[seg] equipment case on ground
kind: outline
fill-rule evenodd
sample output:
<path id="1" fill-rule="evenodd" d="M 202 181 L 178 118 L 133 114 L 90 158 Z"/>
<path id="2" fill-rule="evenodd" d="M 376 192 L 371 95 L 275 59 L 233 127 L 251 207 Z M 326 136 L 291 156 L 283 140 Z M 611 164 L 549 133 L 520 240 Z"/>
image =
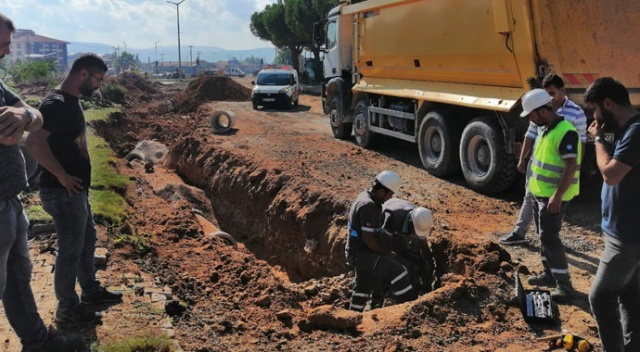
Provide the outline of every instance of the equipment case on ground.
<path id="1" fill-rule="evenodd" d="M 559 310 L 557 304 L 551 300 L 550 290 L 525 290 L 522 285 L 518 271 L 515 272 L 515 281 L 516 297 L 525 321 L 526 323 L 531 323 L 551 325 L 560 321 L 559 316 Z"/>

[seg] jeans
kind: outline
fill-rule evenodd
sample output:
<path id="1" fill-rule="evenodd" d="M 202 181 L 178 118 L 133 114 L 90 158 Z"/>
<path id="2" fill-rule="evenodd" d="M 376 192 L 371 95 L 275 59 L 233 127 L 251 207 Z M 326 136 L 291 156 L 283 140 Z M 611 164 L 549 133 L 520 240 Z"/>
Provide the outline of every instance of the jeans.
<path id="1" fill-rule="evenodd" d="M 46 341 L 48 334 L 47 329 L 38 313 L 32 290 L 30 285 L 32 266 L 29 256 L 27 237 L 28 223 L 18 196 L 0 200 L 0 297 L 3 303 L 7 318 L 9 322 L 24 346 L 31 348 L 39 347 Z"/>
<path id="2" fill-rule="evenodd" d="M 76 277 L 83 292 L 88 294 L 95 293 L 99 287 L 95 274 L 95 261 L 94 257 L 96 241 L 97 240 L 95 226 L 88 198 L 88 191 L 83 191 L 77 194 L 69 195 L 67 189 L 40 188 L 40 196 L 43 209 L 53 217 L 58 240 L 58 251 L 55 264 L 54 284 L 59 313 L 66 314 L 73 312 L 80 302 L 79 298 L 75 290 Z"/>
<path id="3" fill-rule="evenodd" d="M 520 210 L 518 219 L 515 226 L 514 233 L 518 234 L 524 238 L 528 230 L 529 226 L 533 219 L 533 197 L 529 189 L 528 185 L 531 174 L 531 163 L 530 160 L 527 164 L 525 180 L 525 193 L 522 204 Z"/>
<path id="4" fill-rule="evenodd" d="M 623 352 L 640 351 L 640 298 L 640 245 L 633 245 L 625 244 L 610 236 L 605 235 L 605 248 L 602 254 L 595 278 L 591 286 L 589 294 L 589 300 L 593 314 L 596 320 L 602 345 L 605 352 Z"/>

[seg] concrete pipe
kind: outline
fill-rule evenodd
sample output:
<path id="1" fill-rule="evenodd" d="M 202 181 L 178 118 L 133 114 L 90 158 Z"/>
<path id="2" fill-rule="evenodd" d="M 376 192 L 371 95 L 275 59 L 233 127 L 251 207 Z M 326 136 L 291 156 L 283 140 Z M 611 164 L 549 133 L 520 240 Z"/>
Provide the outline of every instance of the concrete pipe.
<path id="1" fill-rule="evenodd" d="M 214 232 L 209 234 L 209 236 L 216 237 L 221 239 L 228 245 L 235 247 L 237 247 L 237 241 L 229 234 L 225 232 L 219 231 L 218 232 Z"/>
<path id="2" fill-rule="evenodd" d="M 211 126 L 215 134 L 216 133 L 225 133 L 229 131 L 233 126 L 235 122 L 235 114 L 230 111 L 217 111 L 212 115 L 211 122 Z"/>

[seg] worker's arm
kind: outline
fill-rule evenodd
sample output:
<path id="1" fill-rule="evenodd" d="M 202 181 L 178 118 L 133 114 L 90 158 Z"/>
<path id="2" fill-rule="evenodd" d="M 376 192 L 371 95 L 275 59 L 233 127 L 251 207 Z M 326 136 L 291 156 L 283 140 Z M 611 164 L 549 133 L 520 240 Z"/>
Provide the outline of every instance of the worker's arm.
<path id="1" fill-rule="evenodd" d="M 538 128 L 533 122 L 529 122 L 529 127 L 527 131 L 523 140 L 523 145 L 521 149 L 518 163 L 517 168 L 520 173 L 526 173 L 526 159 L 530 156 L 533 146 L 538 134 Z"/>
<path id="2" fill-rule="evenodd" d="M 389 247 L 384 246 L 382 242 L 378 238 L 375 233 L 367 231 L 362 231 L 363 239 L 367 247 L 372 251 L 379 254 L 388 255 L 390 252 Z"/>
<path id="3" fill-rule="evenodd" d="M 19 143 L 25 131 L 31 132 L 40 129 L 42 125 L 42 116 L 39 111 L 29 106 L 19 98 L 13 105 L 0 107 L 0 144 L 7 145 L 15 145 Z"/>
<path id="4" fill-rule="evenodd" d="M 75 194 L 82 190 L 82 180 L 78 177 L 73 176 L 68 174 L 54 155 L 49 145 L 47 140 L 51 133 L 45 129 L 41 129 L 36 131 L 30 132 L 26 139 L 25 145 L 27 149 L 41 166 L 46 169 L 57 178 L 61 185 L 65 187 L 70 194 Z"/>
<path id="5" fill-rule="evenodd" d="M 609 185 L 616 185 L 620 183 L 633 167 L 629 165 L 638 165 L 640 162 L 640 155 L 637 154 L 640 152 L 640 138 L 629 138 L 621 140 L 614 156 L 611 156 L 611 145 L 605 141 L 602 130 L 595 119 L 589 128 L 589 133 L 595 137 L 600 137 L 598 142 L 595 143 L 596 161 L 605 183 Z M 640 131 L 636 126 L 631 126 L 625 135 L 632 136 L 637 136 Z"/>
<path id="6" fill-rule="evenodd" d="M 559 152 L 563 160 L 564 166 L 556 190 L 549 200 L 547 207 L 548 213 L 557 213 L 561 211 L 562 199 L 563 196 L 574 181 L 578 167 L 577 158 L 578 150 L 578 146 L 580 142 L 578 135 L 575 131 L 570 131 L 565 134 L 559 146 Z"/>

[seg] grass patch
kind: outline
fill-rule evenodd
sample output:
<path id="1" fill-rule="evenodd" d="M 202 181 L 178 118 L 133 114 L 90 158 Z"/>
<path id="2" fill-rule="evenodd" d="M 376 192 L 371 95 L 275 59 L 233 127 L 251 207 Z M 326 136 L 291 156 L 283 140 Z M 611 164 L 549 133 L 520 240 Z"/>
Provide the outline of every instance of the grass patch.
<path id="1" fill-rule="evenodd" d="M 25 207 L 25 212 L 30 222 L 35 223 L 48 223 L 53 221 L 52 217 L 43 209 L 41 205 L 36 204 Z"/>
<path id="2" fill-rule="evenodd" d="M 126 200 L 118 193 L 111 190 L 93 189 L 89 192 L 89 199 L 96 222 L 106 222 L 110 224 L 117 224 L 121 222 L 126 215 L 127 205 Z"/>
<path id="3" fill-rule="evenodd" d="M 104 343 L 99 345 L 93 345 L 91 348 L 92 352 L 172 352 L 172 343 L 168 337 L 150 336 L 152 337 L 135 337 L 127 339 L 123 339 L 118 341 Z"/>
<path id="4" fill-rule="evenodd" d="M 98 136 L 93 131 L 89 131 L 88 136 L 88 147 L 90 152 L 92 167 L 91 183 L 93 189 L 109 189 L 123 194 L 130 181 L 127 177 L 120 175 L 114 168 L 116 160 L 113 152 L 105 140 Z"/>
<path id="5" fill-rule="evenodd" d="M 90 201 L 94 215 L 97 221 L 103 221 L 113 224 L 117 224 L 121 222 L 126 215 L 127 205 L 126 201 L 123 196 L 127 186 L 131 182 L 128 178 L 119 174 L 115 169 L 116 157 L 105 140 L 95 134 L 93 130 L 89 129 L 87 135 L 87 140 L 92 166 Z M 88 121 L 107 120 L 110 114 L 120 111 L 120 107 L 112 107 L 101 109 L 92 109 L 85 112 L 85 117 Z"/>
<path id="6" fill-rule="evenodd" d="M 118 106 L 114 107 L 104 108 L 95 108 L 85 111 L 84 112 L 85 118 L 87 122 L 97 121 L 101 120 L 104 121 L 108 120 L 110 114 L 121 111 L 121 108 Z"/>

